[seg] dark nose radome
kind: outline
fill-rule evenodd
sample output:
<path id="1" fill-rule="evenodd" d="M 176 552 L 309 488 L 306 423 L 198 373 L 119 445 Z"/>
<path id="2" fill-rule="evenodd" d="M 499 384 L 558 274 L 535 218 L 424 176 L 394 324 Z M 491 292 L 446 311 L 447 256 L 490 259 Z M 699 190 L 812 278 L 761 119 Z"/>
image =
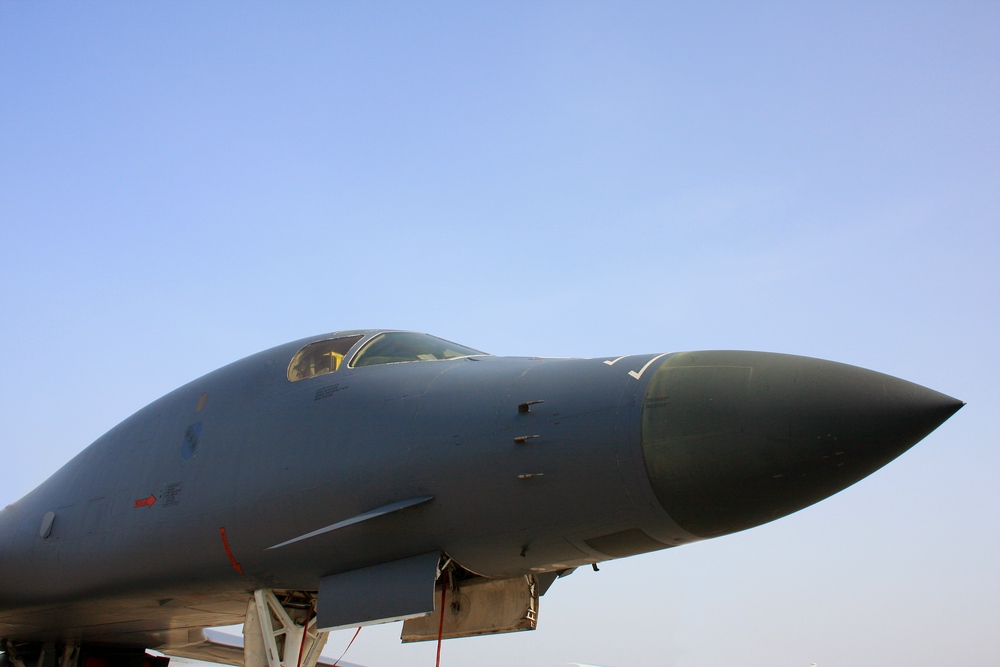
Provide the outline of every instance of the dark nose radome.
<path id="1" fill-rule="evenodd" d="M 903 453 L 955 413 L 964 403 L 939 392 L 887 375 L 852 366 L 805 357 L 758 352 L 712 351 L 680 353 L 667 358 L 654 374 L 645 393 L 642 414 L 642 446 L 648 475 L 659 501 L 679 525 L 698 536 L 711 537 L 750 528 L 804 508 L 851 485 Z"/>

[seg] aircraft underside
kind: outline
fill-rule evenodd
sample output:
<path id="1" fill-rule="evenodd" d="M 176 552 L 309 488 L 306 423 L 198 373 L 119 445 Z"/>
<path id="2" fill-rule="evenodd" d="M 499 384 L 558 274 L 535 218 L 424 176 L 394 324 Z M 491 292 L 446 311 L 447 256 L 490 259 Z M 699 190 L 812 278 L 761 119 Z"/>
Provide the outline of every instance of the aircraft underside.
<path id="1" fill-rule="evenodd" d="M 170 656 L 244 667 L 313 667 L 331 662 L 320 655 L 331 630 L 403 619 L 401 641 L 420 642 L 536 629 L 539 598 L 557 578 L 572 571 L 490 580 L 467 571 L 445 555 L 433 553 L 331 577 L 344 603 L 319 608 L 320 591 L 259 589 L 249 592 L 144 600 L 107 600 L 67 606 L 58 617 L 80 619 L 74 627 L 44 626 L 25 633 L 23 621 L 31 619 L 31 613 L 19 612 L 17 625 L 0 615 L 0 634 L 19 634 L 22 639 L 5 641 L 0 667 L 166 667 Z M 204 628 L 244 624 L 243 640 Z M 35 610 L 40 621 L 57 619 L 50 607 Z M 132 621 L 121 621 L 129 608 L 137 617 Z M 102 616 L 116 618 L 112 624 L 101 623 Z M 334 625 L 340 620 L 352 619 L 341 626 Z M 146 653 L 152 648 L 163 656 Z"/>

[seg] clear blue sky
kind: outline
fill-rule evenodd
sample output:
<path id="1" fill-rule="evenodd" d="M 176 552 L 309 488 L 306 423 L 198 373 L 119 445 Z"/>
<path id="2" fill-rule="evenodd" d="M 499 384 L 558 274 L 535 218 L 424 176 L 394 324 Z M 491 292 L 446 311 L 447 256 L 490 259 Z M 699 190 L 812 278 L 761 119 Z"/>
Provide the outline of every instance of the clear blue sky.
<path id="1" fill-rule="evenodd" d="M 968 406 L 925 441 L 872 477 L 810 509 L 747 533 L 615 562 L 559 581 L 542 600 L 538 632 L 446 642 L 444 664 L 553 666 L 576 662 L 621 667 L 995 664 L 1000 650 L 1000 412 L 1000 268 L 1000 3 L 906 2 L 527 3 L 4 2 L 0 7 L 0 466 L 0 503 L 13 502 L 122 418 L 182 383 L 260 349 L 322 331 L 379 326 L 424 330 L 494 353 L 587 356 L 712 348 L 762 349 L 829 358 L 897 375 L 967 400 Z M 346 658 L 375 667 L 433 665 L 432 645 L 399 646 L 397 625 L 365 629 Z M 337 632 L 328 651 L 338 655 L 351 635 Z"/>

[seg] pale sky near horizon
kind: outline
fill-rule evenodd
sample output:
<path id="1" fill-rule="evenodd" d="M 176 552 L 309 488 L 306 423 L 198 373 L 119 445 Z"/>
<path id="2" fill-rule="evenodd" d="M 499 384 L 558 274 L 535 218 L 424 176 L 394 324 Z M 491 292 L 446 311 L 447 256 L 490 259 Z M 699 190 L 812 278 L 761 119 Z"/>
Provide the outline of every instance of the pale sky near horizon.
<path id="1" fill-rule="evenodd" d="M 744 533 L 609 563 L 558 581 L 542 599 L 538 631 L 445 642 L 443 665 L 544 667 L 580 663 L 611 667 L 780 666 L 994 664 L 1000 654 L 1000 451 L 997 432 L 1000 323 L 1000 3 L 996 2 L 593 2 L 1 3 L 0 10 L 0 374 L 0 506 L 18 499 L 89 443 L 140 407 L 191 379 L 261 349 L 323 331 L 386 326 L 425 331 L 497 354 L 588 356 L 716 348 L 759 349 L 828 358 L 896 375 L 963 399 L 967 406 L 923 442 L 866 480 L 804 511 Z M 431 644 L 401 646 L 395 624 L 363 630 L 345 659 L 371 667 L 429 667 L 435 661 Z M 338 656 L 353 632 L 334 633 L 326 653 Z"/>

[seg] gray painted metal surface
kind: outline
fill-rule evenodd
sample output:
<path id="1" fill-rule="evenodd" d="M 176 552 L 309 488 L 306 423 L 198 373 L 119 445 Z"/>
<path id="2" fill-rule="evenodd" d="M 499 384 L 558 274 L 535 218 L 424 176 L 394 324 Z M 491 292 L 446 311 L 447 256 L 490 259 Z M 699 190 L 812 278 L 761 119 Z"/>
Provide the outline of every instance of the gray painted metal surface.
<path id="1" fill-rule="evenodd" d="M 579 566 L 678 545 L 759 525 L 822 499 L 859 480 L 913 445 L 962 406 L 961 401 L 899 379 L 842 364 L 778 354 L 722 351 L 590 359 L 501 358 L 481 354 L 403 362 L 384 340 L 372 365 L 352 365 L 361 349 L 382 332 L 361 331 L 313 337 L 273 348 L 221 368 L 164 396 L 109 431 L 25 497 L 0 512 L 0 640 L 27 649 L 46 643 L 154 648 L 182 646 L 203 627 L 241 623 L 254 590 L 318 591 L 322 581 L 349 581 L 351 572 L 424 554 L 444 554 L 469 577 L 546 579 Z M 333 345 L 320 375 L 316 353 L 290 371 L 290 360 L 310 342 L 360 334 L 346 355 Z M 360 613 L 338 615 L 338 626 L 363 621 Z"/>
<path id="2" fill-rule="evenodd" d="M 317 624 L 320 629 L 329 630 L 404 619 L 429 614 L 434 610 L 434 582 L 440 554 L 436 551 L 430 553 L 328 576 L 320 580 L 317 614 Z"/>

